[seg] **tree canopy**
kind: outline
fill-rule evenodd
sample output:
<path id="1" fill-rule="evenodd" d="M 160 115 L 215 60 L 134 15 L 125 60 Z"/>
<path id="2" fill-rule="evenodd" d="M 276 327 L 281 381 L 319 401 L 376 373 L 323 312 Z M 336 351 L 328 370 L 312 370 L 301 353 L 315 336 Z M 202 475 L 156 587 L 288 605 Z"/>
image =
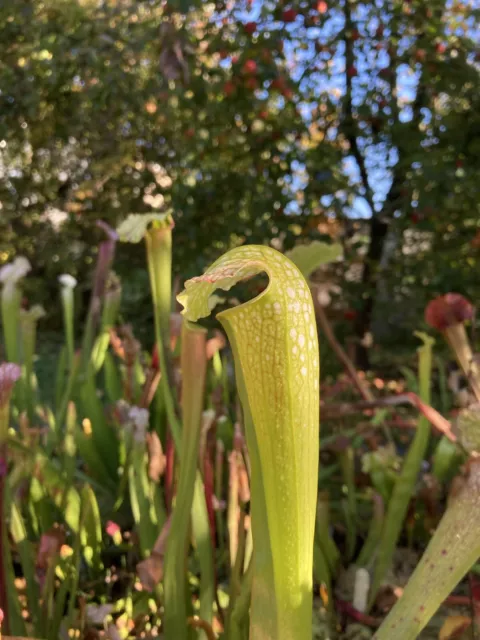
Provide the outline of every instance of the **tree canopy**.
<path id="1" fill-rule="evenodd" d="M 91 258 L 97 218 L 115 224 L 129 213 L 171 208 L 176 226 L 175 261 L 184 277 L 192 274 L 231 245 L 281 240 L 286 250 L 307 237 L 333 236 L 345 243 L 345 272 L 358 263 L 360 277 L 351 279 L 345 290 L 356 312 L 355 329 L 359 342 L 370 329 L 380 283 L 388 300 L 414 300 L 421 289 L 439 292 L 452 288 L 476 294 L 475 272 L 479 255 L 479 208 L 477 181 L 480 167 L 480 104 L 478 12 L 470 2 L 406 0 L 256 2 L 170 2 L 119 0 L 5 0 L 0 7 L 0 197 L 0 263 L 19 253 L 27 255 L 41 275 L 81 271 Z M 125 262 L 127 272 L 137 258 L 134 253 Z"/>

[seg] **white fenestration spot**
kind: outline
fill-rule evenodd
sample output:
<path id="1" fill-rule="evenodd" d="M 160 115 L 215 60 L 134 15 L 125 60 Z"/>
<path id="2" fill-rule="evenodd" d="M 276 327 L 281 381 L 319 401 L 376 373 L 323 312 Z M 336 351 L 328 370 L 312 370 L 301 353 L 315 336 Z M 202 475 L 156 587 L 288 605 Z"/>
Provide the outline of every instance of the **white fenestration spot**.
<path id="1" fill-rule="evenodd" d="M 310 337 L 314 338 L 313 337 L 314 335 L 314 328 L 312 324 L 311 323 L 309 330 Z"/>
<path id="2" fill-rule="evenodd" d="M 290 331 L 290 337 L 294 339 L 296 338 L 297 333 L 295 329 L 293 328 L 291 328 Z"/>
<path id="3" fill-rule="evenodd" d="M 273 305 L 274 311 L 276 314 L 280 314 L 281 312 L 281 304 L 279 302 L 275 302 Z"/>
<path id="4" fill-rule="evenodd" d="M 303 366 L 300 371 L 302 376 L 306 376 L 307 374 L 307 367 L 305 366 Z"/>
<path id="5" fill-rule="evenodd" d="M 300 347 L 304 347 L 305 343 L 305 336 L 302 334 L 300 334 L 298 338 L 298 343 Z"/>
<path id="6" fill-rule="evenodd" d="M 295 290 L 290 287 L 287 288 L 287 293 L 290 298 L 295 298 Z"/>

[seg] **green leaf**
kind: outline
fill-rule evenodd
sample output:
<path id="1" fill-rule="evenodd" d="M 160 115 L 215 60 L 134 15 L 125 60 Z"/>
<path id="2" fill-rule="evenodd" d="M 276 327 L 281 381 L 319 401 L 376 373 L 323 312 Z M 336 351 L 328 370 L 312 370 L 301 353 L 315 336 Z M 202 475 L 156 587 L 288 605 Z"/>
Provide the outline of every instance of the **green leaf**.
<path id="1" fill-rule="evenodd" d="M 418 421 L 417 431 L 404 460 L 402 469 L 395 484 L 388 506 L 382 533 L 382 537 L 378 545 L 376 562 L 370 594 L 370 605 L 372 605 L 379 588 L 392 561 L 414 489 L 427 449 L 430 435 L 430 426 L 428 420 L 422 415 Z M 419 370 L 418 383 L 421 400 L 426 404 L 430 404 L 432 359 L 432 348 L 434 341 L 431 337 L 423 333 L 415 333 L 424 343 L 418 348 L 419 362 Z"/>
<path id="2" fill-rule="evenodd" d="M 131 464 L 128 470 L 129 491 L 131 507 L 139 537 L 140 547 L 143 557 L 148 557 L 165 522 L 158 519 L 163 516 L 158 511 L 155 493 L 159 488 L 149 478 L 147 472 L 147 458 L 144 444 L 140 442 L 135 442 L 132 451 Z"/>
<path id="3" fill-rule="evenodd" d="M 172 516 L 171 528 L 167 543 L 164 568 L 164 585 L 165 615 L 164 619 L 165 635 L 167 639 L 187 640 L 189 634 L 186 622 L 187 610 L 185 598 L 187 569 L 186 563 L 192 510 L 193 505 L 194 524 L 193 528 L 201 554 L 202 568 L 208 567 L 210 571 L 202 576 L 201 593 L 201 604 L 202 618 L 209 622 L 212 617 L 213 595 L 213 572 L 210 559 L 203 554 L 211 550 L 211 543 L 209 534 L 204 492 L 201 477 L 197 476 L 198 457 L 202 420 L 207 362 L 206 347 L 206 330 L 202 327 L 185 322 L 182 328 L 182 348 L 181 359 L 182 381 L 182 408 L 183 424 L 180 451 L 180 470 L 175 505 Z"/>
<path id="4" fill-rule="evenodd" d="M 48 459 L 43 453 L 39 452 L 35 457 L 36 472 L 41 481 L 43 486 L 53 502 L 57 507 L 62 509 L 64 519 L 73 532 L 77 532 L 79 527 L 79 523 L 81 502 L 79 492 L 72 486 L 66 488 L 63 475 L 53 462 Z"/>
<path id="5" fill-rule="evenodd" d="M 476 461 L 471 464 L 468 477 L 456 495 L 451 496 L 448 508 L 436 530 L 423 556 L 409 580 L 401 598 L 397 602 L 375 635 L 374 640 L 413 640 L 419 637 L 422 630 L 438 608 L 480 556 L 480 538 L 478 534 L 480 527 L 480 507 L 478 497 L 478 489 L 480 481 L 480 463 Z"/>
<path id="6" fill-rule="evenodd" d="M 90 485 L 85 485 L 81 491 L 82 515 L 82 519 L 80 529 L 80 533 L 84 556 L 88 565 L 94 567 L 99 571 L 102 567 L 101 559 L 102 537 L 102 530 L 100 512 L 95 494 Z"/>
<path id="7" fill-rule="evenodd" d="M 10 528 L 12 537 L 18 551 L 20 558 L 23 575 L 26 580 L 26 587 L 28 602 L 28 610 L 32 618 L 34 624 L 36 623 L 39 615 L 39 590 L 35 575 L 35 552 L 32 544 L 28 539 L 25 524 L 21 513 L 16 504 L 12 502 L 11 509 L 11 517 Z"/>
<path id="8" fill-rule="evenodd" d="M 293 249 L 285 254 L 298 268 L 307 280 L 312 272 L 324 264 L 335 261 L 342 257 L 343 253 L 343 249 L 340 243 L 329 244 L 318 241 L 314 241 L 309 244 L 298 245 Z"/>

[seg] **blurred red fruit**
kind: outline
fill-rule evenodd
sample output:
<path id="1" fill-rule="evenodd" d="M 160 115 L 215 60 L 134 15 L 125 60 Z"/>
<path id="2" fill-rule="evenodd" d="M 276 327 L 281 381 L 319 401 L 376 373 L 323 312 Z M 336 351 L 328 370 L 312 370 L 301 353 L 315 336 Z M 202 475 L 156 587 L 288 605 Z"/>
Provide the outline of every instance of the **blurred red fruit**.
<path id="1" fill-rule="evenodd" d="M 254 77 L 247 77 L 245 81 L 245 87 L 251 90 L 253 90 L 257 89 L 259 85 L 258 80 Z"/>
<path id="2" fill-rule="evenodd" d="M 272 61 L 272 56 L 271 52 L 267 49 L 263 49 L 261 53 L 261 54 L 263 61 L 268 63 Z"/>
<path id="3" fill-rule="evenodd" d="M 284 22 L 289 23 L 295 21 L 296 17 L 297 17 L 297 13 L 295 9 L 291 8 L 292 9 L 288 9 L 283 12 L 282 17 Z"/>
<path id="4" fill-rule="evenodd" d="M 323 14 L 327 12 L 328 8 L 328 7 L 327 3 L 323 0 L 319 0 L 317 3 L 317 9 L 320 14 Z"/>
<path id="5" fill-rule="evenodd" d="M 471 242 L 471 245 L 475 248 L 480 248 L 480 230 L 478 230 L 475 235 Z"/>
<path id="6" fill-rule="evenodd" d="M 255 22 L 249 22 L 244 25 L 245 32 L 250 35 L 251 35 L 256 31 L 257 27 L 257 23 Z"/>
<path id="7" fill-rule="evenodd" d="M 414 212 L 410 215 L 410 219 L 411 223 L 415 225 L 419 223 L 421 219 L 420 215 L 416 212 Z"/>
<path id="8" fill-rule="evenodd" d="M 284 85 L 284 80 L 281 78 L 275 78 L 271 83 L 270 87 L 273 89 L 279 90 L 280 91 L 284 89 L 285 83 Z"/>
<path id="9" fill-rule="evenodd" d="M 358 29 L 353 29 L 352 33 L 351 34 L 351 38 L 353 41 L 357 41 L 360 37 L 360 33 L 359 33 Z"/>
<path id="10" fill-rule="evenodd" d="M 254 60 L 248 59 L 244 64 L 242 68 L 243 73 L 250 75 L 256 74 L 257 70 L 257 64 Z"/>
<path id="11" fill-rule="evenodd" d="M 353 77 L 358 75 L 358 72 L 356 67 L 352 65 L 353 66 L 348 67 L 347 71 L 347 75 L 350 77 Z"/>
<path id="12" fill-rule="evenodd" d="M 443 54 L 446 52 L 447 48 L 445 44 L 446 43 L 437 43 L 436 48 L 437 53 L 442 54 Z"/>
<path id="13" fill-rule="evenodd" d="M 224 85 L 223 87 L 223 91 L 226 96 L 229 96 L 233 94 L 235 90 L 235 86 L 232 81 L 227 81 Z"/>
<path id="14" fill-rule="evenodd" d="M 425 59 L 426 55 L 426 51 L 423 49 L 417 49 L 415 52 L 415 59 L 420 62 L 423 62 Z"/>

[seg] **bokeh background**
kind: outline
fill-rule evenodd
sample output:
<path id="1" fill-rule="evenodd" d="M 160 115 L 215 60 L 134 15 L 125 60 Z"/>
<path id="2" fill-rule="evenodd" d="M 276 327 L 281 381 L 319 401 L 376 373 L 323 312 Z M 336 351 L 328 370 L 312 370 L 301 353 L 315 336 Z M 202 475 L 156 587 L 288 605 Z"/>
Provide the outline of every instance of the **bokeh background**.
<path id="1" fill-rule="evenodd" d="M 30 304 L 43 303 L 48 315 L 42 322 L 44 335 L 50 332 L 52 345 L 61 326 L 57 276 L 67 271 L 79 279 L 77 310 L 80 320 L 86 312 L 96 248 L 102 233 L 95 225 L 99 218 L 114 226 L 130 213 L 171 209 L 175 220 L 174 265 L 179 281 L 198 273 L 230 246 L 246 243 L 270 243 L 286 249 L 312 238 L 342 242 L 345 259 L 323 277 L 332 297 L 330 312 L 340 336 L 351 343 L 359 367 L 368 367 L 382 348 L 409 349 L 414 329 L 421 327 L 426 300 L 452 289 L 478 301 L 480 242 L 480 58 L 479 3 L 473 0 L 272 1 L 222 2 L 110 0 L 2 0 L 0 10 L 0 267 L 18 255 L 27 256 L 34 268 L 24 290 Z M 151 316 L 143 247 L 122 245 L 114 264 L 123 282 L 123 312 L 149 335 Z"/>

